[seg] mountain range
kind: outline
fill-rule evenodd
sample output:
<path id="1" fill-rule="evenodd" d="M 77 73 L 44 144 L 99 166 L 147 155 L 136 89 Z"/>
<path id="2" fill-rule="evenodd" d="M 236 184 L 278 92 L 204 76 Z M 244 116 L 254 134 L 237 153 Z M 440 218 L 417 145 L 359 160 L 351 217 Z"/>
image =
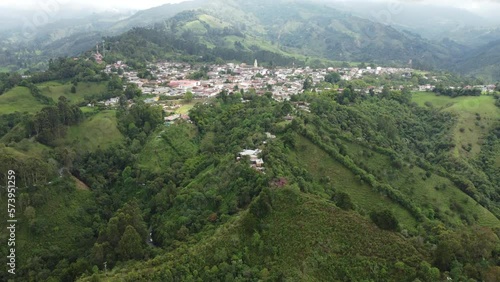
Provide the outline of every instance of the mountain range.
<path id="1" fill-rule="evenodd" d="M 411 61 L 416 68 L 450 70 L 466 75 L 473 75 L 491 82 L 500 79 L 494 65 L 496 61 L 484 58 L 495 58 L 495 47 L 500 39 L 500 30 L 493 21 L 465 10 L 440 8 L 416 4 L 403 4 L 396 13 L 388 9 L 387 4 L 355 2 L 303 1 L 259 1 L 218 0 L 214 1 L 198 0 L 165 5 L 138 12 L 132 15 L 108 12 L 92 14 L 75 20 L 61 19 L 37 28 L 37 32 L 28 37 L 19 29 L 9 29 L 2 32 L 0 63 L 7 69 L 16 69 L 37 66 L 42 69 L 45 65 L 39 63 L 58 56 L 75 56 L 89 50 L 105 37 L 118 36 L 135 27 L 153 28 L 155 24 L 168 22 L 170 26 L 165 32 L 173 32 L 178 37 L 192 35 L 197 38 L 197 43 L 204 45 L 209 49 L 216 47 L 236 50 L 241 49 L 252 52 L 263 50 L 290 57 L 295 57 L 304 62 L 311 58 L 324 59 L 332 61 L 377 63 L 387 65 L 406 65 Z M 424 16 L 430 20 L 419 20 Z M 475 63 L 467 66 L 472 59 Z M 182 54 L 186 50 L 177 50 Z"/>

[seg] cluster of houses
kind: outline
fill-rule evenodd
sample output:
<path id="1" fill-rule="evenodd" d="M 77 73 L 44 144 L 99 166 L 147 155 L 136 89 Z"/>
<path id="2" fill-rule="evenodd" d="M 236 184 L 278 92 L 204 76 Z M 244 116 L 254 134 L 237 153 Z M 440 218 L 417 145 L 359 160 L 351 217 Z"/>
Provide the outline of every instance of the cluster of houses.
<path id="1" fill-rule="evenodd" d="M 236 161 L 240 162 L 243 158 L 248 157 L 250 164 L 251 167 L 256 170 L 262 172 L 265 170 L 264 166 L 264 162 L 262 158 L 260 156 L 262 152 L 262 150 L 258 149 L 246 149 L 240 152 L 239 151 Z M 268 141 L 267 140 L 271 140 L 276 138 L 276 136 L 268 132 L 265 133 L 266 136 L 266 141 L 261 142 L 264 145 L 266 145 Z"/>
<path id="2" fill-rule="evenodd" d="M 179 120 L 183 120 L 187 122 L 192 123 L 192 122 L 190 119 L 189 115 L 183 114 L 173 114 L 164 118 L 165 124 L 165 125 L 169 126 L 173 124 L 177 121 Z"/>
<path id="3" fill-rule="evenodd" d="M 374 68 L 338 68 L 314 69 L 307 67 L 288 67 L 266 68 L 259 66 L 257 60 L 253 65 L 228 63 L 221 65 L 209 65 L 206 75 L 209 79 L 201 80 L 188 79 L 196 71 L 189 63 L 169 62 L 161 62 L 149 65 L 148 70 L 152 75 L 154 79 L 140 78 L 138 72 L 130 69 L 121 61 L 107 66 L 105 72 L 110 73 L 119 69 L 124 70 L 123 76 L 130 83 L 134 83 L 146 94 L 161 96 L 181 96 L 190 91 L 197 97 L 214 97 L 223 90 L 232 91 L 246 91 L 253 90 L 257 94 L 272 93 L 274 99 L 280 101 L 289 100 L 291 96 L 302 91 L 305 78 L 310 77 L 315 84 L 324 81 L 326 75 L 330 72 L 338 72 L 344 80 L 359 78 L 366 74 L 373 74 L 377 75 L 398 73 L 403 75 L 410 74 L 414 70 L 407 68 L 384 68 L 380 67 Z"/>
<path id="4" fill-rule="evenodd" d="M 244 150 L 238 154 L 237 161 L 240 161 L 242 158 L 247 157 L 249 158 L 251 165 L 251 167 L 258 171 L 264 171 L 264 166 L 263 168 L 264 163 L 263 159 L 258 156 L 263 152 L 259 149 L 254 149 L 256 150 Z"/>
<path id="5" fill-rule="evenodd" d="M 405 77 L 411 77 L 414 70 L 410 68 L 396 68 L 388 67 L 390 68 L 377 67 L 373 67 L 359 68 L 353 67 L 355 68 L 328 68 L 327 71 L 332 72 L 337 72 L 341 75 L 341 79 L 349 81 L 349 80 L 362 78 L 361 77 L 364 75 L 370 74 L 374 75 L 395 74 L 400 74 Z"/>
<path id="6" fill-rule="evenodd" d="M 467 90 L 478 89 L 482 92 L 485 93 L 494 93 L 496 90 L 497 85 L 492 84 L 490 85 L 472 85 L 474 86 L 469 85 L 462 87 L 448 87 L 451 89 L 463 89 Z M 427 85 L 419 85 L 418 88 L 419 91 L 433 91 L 435 88 L 435 86 L 430 84 L 425 84 Z"/>
<path id="7" fill-rule="evenodd" d="M 301 92 L 306 78 L 310 77 L 314 85 L 324 81 L 326 75 L 331 72 L 338 72 L 343 80 L 349 80 L 356 79 L 368 74 L 375 75 L 396 74 L 407 77 L 411 77 L 414 70 L 410 68 L 373 67 L 359 68 L 336 68 L 314 69 L 307 67 L 286 67 L 266 68 L 259 66 L 257 60 L 253 65 L 229 63 L 220 65 L 214 64 L 206 66 L 205 79 L 201 80 L 189 79 L 198 70 L 188 63 L 172 62 L 161 62 L 148 65 L 148 78 L 140 78 L 138 72 L 129 68 L 125 63 L 120 61 L 106 66 L 105 73 L 119 72 L 130 83 L 136 84 L 142 91 L 142 93 L 154 97 L 145 99 L 145 103 L 158 104 L 161 96 L 182 96 L 187 92 L 191 92 L 197 98 L 209 98 L 215 96 L 224 90 L 230 92 L 251 91 L 258 95 L 270 92 L 275 100 L 282 101 L 289 100 L 291 96 Z M 495 85 L 466 86 L 480 89 L 484 92 L 495 92 Z M 416 86 L 414 90 L 425 91 L 434 91 L 435 85 L 427 84 Z M 372 91 L 381 94 L 383 87 L 369 87 L 365 89 L 355 89 L 356 91 L 368 93 Z M 114 99 L 105 102 L 106 106 L 115 105 L 118 101 Z M 433 77 L 428 79 L 438 82 L 437 78 Z M 403 89 L 402 85 L 394 89 Z M 101 55 L 96 52 L 96 56 Z"/>

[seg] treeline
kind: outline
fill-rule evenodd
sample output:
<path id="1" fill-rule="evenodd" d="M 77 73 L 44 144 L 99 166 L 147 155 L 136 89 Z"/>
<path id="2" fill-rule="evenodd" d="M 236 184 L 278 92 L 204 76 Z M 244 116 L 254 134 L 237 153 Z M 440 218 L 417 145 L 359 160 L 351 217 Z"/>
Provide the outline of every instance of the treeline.
<path id="1" fill-rule="evenodd" d="M 312 142 L 328 153 L 331 157 L 339 162 L 346 167 L 362 180 L 379 192 L 385 195 L 408 210 L 417 220 L 422 221 L 425 217 L 418 206 L 400 192 L 392 187 L 388 184 L 379 182 L 374 176 L 356 165 L 352 159 L 349 156 L 341 154 L 341 150 L 332 146 L 325 144 L 318 135 L 310 131 L 305 127 L 295 123 L 297 132 L 307 138 Z"/>
<path id="2" fill-rule="evenodd" d="M 13 73 L 0 73 L 0 95 L 16 86 L 20 84 L 22 80 L 22 76 L 20 74 L 12 72 Z"/>
<path id="3" fill-rule="evenodd" d="M 35 99 L 41 103 L 46 105 L 50 105 L 54 103 L 52 99 L 48 97 L 43 95 L 38 87 L 34 84 L 26 81 L 21 81 L 23 82 L 19 85 L 29 88 L 31 94 Z"/>
<path id="4" fill-rule="evenodd" d="M 15 152 L 6 147 L 0 147 L 0 168 L 4 171 L 14 170 L 16 173 L 16 179 L 18 187 L 30 187 L 39 183 L 45 184 L 48 181 L 54 177 L 55 171 L 53 166 L 38 158 L 26 156 Z M 7 174 L 0 175 L 0 180 L 7 184 Z M 0 189 L 0 196 L 4 196 L 7 190 L 5 189 Z"/>
<path id="5" fill-rule="evenodd" d="M 316 115 L 312 117 L 304 117 L 305 122 L 318 128 L 320 136 L 329 136 L 334 140 L 339 137 L 353 140 L 375 150 L 383 150 L 381 153 L 401 162 L 412 163 L 426 170 L 427 175 L 437 174 L 449 179 L 460 189 L 496 215 L 500 215 L 500 209 L 498 203 L 498 192 L 495 185 L 481 171 L 462 160 L 449 157 L 449 152 L 455 145 L 449 135 L 455 123 L 453 116 L 448 113 L 418 107 L 412 104 L 399 103 L 391 99 L 380 99 L 381 96 L 371 97 L 356 100 L 347 106 L 337 104 L 332 100 L 339 96 L 330 96 L 301 95 L 294 98 L 294 100 L 305 100 L 311 103 L 310 109 Z M 469 222 L 475 221 L 469 215 L 462 216 Z"/>
<path id="6" fill-rule="evenodd" d="M 35 136 L 39 142 L 48 145 L 52 145 L 55 140 L 64 136 L 66 132 L 67 126 L 78 124 L 84 119 L 84 114 L 78 106 L 74 105 L 70 105 L 65 97 L 61 96 L 56 106 L 49 106 L 44 108 L 30 119 L 27 126 L 27 129 L 29 136 Z"/>
<path id="7" fill-rule="evenodd" d="M 67 58 L 62 57 L 50 60 L 48 70 L 31 74 L 29 81 L 33 83 L 40 83 L 53 80 L 58 80 L 73 79 L 76 81 L 88 81 L 97 82 L 107 80 L 108 78 L 106 74 L 102 72 L 102 67 L 97 64 L 92 60 L 88 60 L 83 57 L 77 58 Z"/>
<path id="8" fill-rule="evenodd" d="M 10 73 L 0 73 L 0 95 L 13 88 L 19 85 L 29 87 L 33 95 L 43 103 L 44 97 L 31 85 L 54 80 L 69 80 L 71 79 L 74 84 L 80 81 L 97 82 L 109 80 L 108 75 L 102 72 L 102 67 L 97 64 L 92 60 L 88 60 L 82 57 L 80 58 L 67 58 L 62 57 L 50 60 L 48 70 L 33 73 L 27 70 L 25 78 L 19 74 L 14 72 Z"/>
<path id="9" fill-rule="evenodd" d="M 139 204 L 135 201 L 131 201 L 130 203 L 126 203 L 123 207 L 116 212 L 114 216 L 110 218 L 106 225 L 102 226 L 99 231 L 99 235 L 91 251 L 92 261 L 94 265 L 103 265 L 106 261 L 110 268 L 118 261 L 139 260 L 144 258 L 148 233 Z"/>
<path id="10" fill-rule="evenodd" d="M 131 142 L 136 139 L 138 139 L 142 145 L 146 140 L 147 136 L 155 130 L 157 126 L 163 122 L 163 113 L 161 108 L 157 106 L 154 106 L 140 102 L 129 108 L 122 107 L 117 113 L 118 123 L 118 128 L 124 135 L 128 137 Z"/>
<path id="11" fill-rule="evenodd" d="M 442 86 L 436 86 L 433 92 L 439 95 L 441 95 L 448 96 L 453 98 L 461 96 L 480 96 L 482 92 L 481 90 L 476 88 L 468 89 L 462 88 L 454 89 L 450 88 L 446 88 Z"/>
<path id="12" fill-rule="evenodd" d="M 17 125 L 22 122 L 27 118 L 26 115 L 18 112 L 17 112 L 5 115 L 0 115 L 0 138 L 2 137 L 9 132 Z"/>

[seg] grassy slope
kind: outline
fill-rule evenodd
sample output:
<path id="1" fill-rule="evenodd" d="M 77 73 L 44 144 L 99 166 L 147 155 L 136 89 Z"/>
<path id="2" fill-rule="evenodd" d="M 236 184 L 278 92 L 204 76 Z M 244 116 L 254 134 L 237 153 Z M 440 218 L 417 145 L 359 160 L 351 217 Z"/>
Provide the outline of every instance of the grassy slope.
<path id="1" fill-rule="evenodd" d="M 422 106 L 428 101 L 435 107 L 442 110 L 451 112 L 457 115 L 458 121 L 453 133 L 456 146 L 453 150 L 454 156 L 475 157 L 480 151 L 482 142 L 494 125 L 500 118 L 500 109 L 494 105 L 494 100 L 492 96 L 469 97 L 462 97 L 452 98 L 444 96 L 437 96 L 433 93 L 425 92 L 418 92 L 413 95 L 413 101 Z M 472 145 L 472 149 L 468 152 L 461 147 L 470 145 Z M 476 114 L 480 114 L 481 120 L 477 120 Z M 460 132 L 462 128 L 464 132 Z"/>
<path id="2" fill-rule="evenodd" d="M 66 84 L 62 84 L 58 82 L 51 81 L 37 85 L 42 92 L 42 94 L 53 99 L 53 100 L 57 102 L 59 97 L 63 96 L 70 100 L 71 103 L 76 104 L 84 101 L 84 97 L 96 94 L 99 94 L 106 91 L 106 84 L 102 83 L 80 82 L 76 88 L 76 93 L 71 93 L 72 84 L 68 83 Z"/>
<path id="3" fill-rule="evenodd" d="M 24 139 L 19 142 L 14 144 L 12 148 L 28 156 L 34 157 L 42 159 L 47 156 L 46 155 L 51 149 L 47 146 L 37 142 L 32 139 Z"/>
<path id="4" fill-rule="evenodd" d="M 292 154 L 292 158 L 296 159 L 297 163 L 304 165 L 307 170 L 311 173 L 317 182 L 324 177 L 329 177 L 331 182 L 328 185 L 332 186 L 335 190 L 348 193 L 355 204 L 363 210 L 369 212 L 386 208 L 391 209 L 405 228 L 413 229 L 416 223 L 415 219 L 411 215 L 408 211 L 388 198 L 375 191 L 366 184 L 362 184 L 355 176 L 352 172 L 336 161 L 329 157 L 327 153 L 302 136 L 297 136 L 296 152 Z"/>
<path id="5" fill-rule="evenodd" d="M 216 230 L 214 234 L 187 248 L 182 248 L 144 263 L 133 264 L 121 269 L 113 269 L 102 281 L 120 281 L 128 278 L 137 281 L 149 281 L 156 273 L 177 268 L 177 270 L 188 265 L 202 273 L 208 272 L 216 265 L 221 266 L 220 253 L 226 253 L 234 265 L 245 251 L 243 262 L 259 269 L 267 268 L 272 273 L 283 273 L 285 281 L 338 281 L 346 278 L 353 281 L 365 279 L 387 280 L 382 271 L 373 271 L 382 267 L 386 269 L 385 275 L 397 275 L 395 265 L 399 260 L 409 265 L 417 264 L 424 259 L 422 255 L 398 234 L 380 230 L 369 221 L 356 213 L 343 211 L 337 208 L 330 202 L 315 196 L 304 194 L 288 188 L 274 190 L 273 212 L 262 221 L 265 231 L 261 232 L 262 248 L 255 246 L 252 239 L 242 226 L 242 220 L 249 215 L 245 211 Z M 265 272 L 261 271 L 261 278 L 265 279 Z M 129 276 L 131 271 L 135 271 L 134 276 Z M 274 249 L 275 256 L 269 253 Z"/>
<path id="6" fill-rule="evenodd" d="M 1 95 L 0 96 L 0 114 L 8 114 L 16 112 L 27 112 L 32 113 L 36 112 L 40 110 L 45 106 L 34 98 L 31 94 L 29 89 L 25 87 L 16 87 Z"/>
<path id="7" fill-rule="evenodd" d="M 109 110 L 100 112 L 95 115 L 90 117 L 82 123 L 76 126 L 73 126 L 69 128 L 65 137 L 57 142 L 61 145 L 67 145 L 71 146 L 75 149 L 86 150 L 95 150 L 100 147 L 103 148 L 117 144 L 123 141 L 124 137 L 118 129 L 117 127 L 116 112 L 112 110 Z"/>
<path id="8" fill-rule="evenodd" d="M 420 257 L 410 244 L 406 244 L 398 234 L 382 231 L 376 227 L 372 223 L 353 212 L 345 212 L 333 207 L 328 201 L 319 199 L 312 196 L 284 190 L 273 204 L 275 211 L 267 222 L 270 227 L 269 233 L 262 239 L 283 250 L 283 256 L 277 264 L 277 268 L 290 275 L 288 277 L 301 277 L 300 280 L 335 279 L 337 274 L 348 267 L 357 278 L 366 277 L 370 263 L 387 264 L 389 270 L 397 260 L 411 260 Z M 319 259 L 326 254 L 326 259 Z M 345 256 L 352 253 L 354 256 Z M 259 257 L 253 257 L 257 261 Z"/>
<path id="9" fill-rule="evenodd" d="M 189 103 L 183 103 L 181 107 L 176 110 L 175 109 L 175 113 L 180 114 L 188 114 L 190 110 L 194 107 L 197 102 L 191 102 Z"/>
<path id="10" fill-rule="evenodd" d="M 391 166 L 391 158 L 378 153 L 359 145 L 347 142 L 344 142 L 352 159 L 361 160 L 369 168 L 374 171 L 378 171 L 377 175 L 384 175 L 383 181 L 389 183 L 395 188 L 408 195 L 422 207 L 426 209 L 431 209 L 445 222 L 457 225 L 461 225 L 460 213 L 457 209 L 462 209 L 468 213 L 476 217 L 478 225 L 493 227 L 500 227 L 500 221 L 489 211 L 480 205 L 473 199 L 464 193 L 458 188 L 448 179 L 435 175 L 425 180 L 423 179 L 426 171 L 416 166 L 411 168 L 406 166 L 400 169 L 396 170 Z M 368 151 L 373 156 L 369 157 L 361 152 Z M 441 187 L 445 184 L 446 188 L 434 188 Z M 453 205 L 455 210 L 450 207 Z"/>
<path id="11" fill-rule="evenodd" d="M 77 93 L 74 94 L 70 92 L 71 84 L 63 84 L 56 82 L 48 82 L 38 85 L 43 95 L 52 98 L 56 103 L 60 96 L 64 96 L 69 99 L 71 103 L 76 104 L 84 101 L 84 97 L 88 95 L 98 94 L 104 92 L 106 89 L 106 85 L 102 83 L 96 83 L 86 82 L 80 83 L 77 87 Z M 16 87 L 0 96 L 0 114 L 9 114 L 15 112 L 23 112 L 34 113 L 39 111 L 45 106 L 34 98 L 27 87 Z"/>

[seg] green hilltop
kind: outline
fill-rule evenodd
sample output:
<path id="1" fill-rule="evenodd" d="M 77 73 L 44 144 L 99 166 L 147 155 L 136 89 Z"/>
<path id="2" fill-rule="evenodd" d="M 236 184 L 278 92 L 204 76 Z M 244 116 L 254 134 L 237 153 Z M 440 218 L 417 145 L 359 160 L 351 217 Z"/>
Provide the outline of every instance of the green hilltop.
<path id="1" fill-rule="evenodd" d="M 241 61 L 252 63 L 255 58 L 266 64 L 282 65 L 295 63 L 303 65 L 319 65 L 329 62 L 337 62 L 338 67 L 343 62 L 359 62 L 382 63 L 403 66 L 412 60 L 414 66 L 431 66 L 430 62 L 441 62 L 453 55 L 448 48 L 409 33 L 400 32 L 393 28 L 341 12 L 330 7 L 315 3 L 279 1 L 251 1 L 208 1 L 195 10 L 184 11 L 149 28 L 136 28 L 122 35 L 107 38 L 111 58 L 157 59 L 183 55 L 192 60 L 199 60 L 198 55 L 204 60 L 214 60 L 218 58 Z M 130 53 L 131 48 L 125 46 L 132 46 L 135 51 Z"/>

